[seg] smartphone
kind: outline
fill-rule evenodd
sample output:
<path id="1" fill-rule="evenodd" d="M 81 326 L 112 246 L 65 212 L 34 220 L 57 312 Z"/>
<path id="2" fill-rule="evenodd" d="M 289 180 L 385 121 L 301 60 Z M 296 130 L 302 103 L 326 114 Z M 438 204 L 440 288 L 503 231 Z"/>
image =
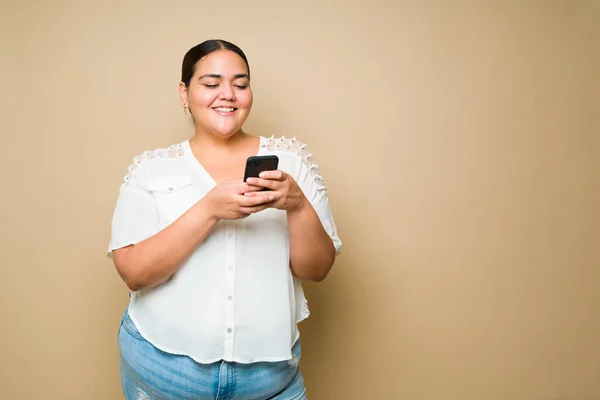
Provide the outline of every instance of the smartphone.
<path id="1" fill-rule="evenodd" d="M 264 171 L 274 170 L 278 170 L 278 164 L 279 160 L 276 155 L 268 155 L 264 156 L 254 156 L 247 158 L 244 176 L 244 182 L 246 182 L 247 178 L 254 177 L 259 177 L 259 174 Z M 267 188 L 262 190 L 268 190 Z"/>

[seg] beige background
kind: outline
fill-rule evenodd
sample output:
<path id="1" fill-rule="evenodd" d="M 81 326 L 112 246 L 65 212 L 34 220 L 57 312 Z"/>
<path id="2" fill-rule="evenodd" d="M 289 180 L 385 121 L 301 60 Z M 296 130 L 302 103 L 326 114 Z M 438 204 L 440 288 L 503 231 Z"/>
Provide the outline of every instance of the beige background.
<path id="1" fill-rule="evenodd" d="M 600 400 L 600 5 L 598 1 L 497 2 L 486 5 L 462 1 L 284 1 L 186 2 L 51 1 L 3 1 L 0 10 L 0 135 L 0 243 L 0 399 L 120 399 L 116 334 L 128 292 L 104 254 L 109 238 L 109 224 L 119 185 L 134 154 L 187 138 L 192 130 L 179 105 L 177 87 L 183 53 L 206 38 L 229 39 L 246 50 L 252 67 L 255 104 L 246 129 L 259 135 L 284 134 L 307 142 L 322 170 L 345 248 L 330 276 L 323 283 L 306 285 L 313 316 L 301 326 L 304 348 L 302 365 L 311 399 L 512 400 Z"/>

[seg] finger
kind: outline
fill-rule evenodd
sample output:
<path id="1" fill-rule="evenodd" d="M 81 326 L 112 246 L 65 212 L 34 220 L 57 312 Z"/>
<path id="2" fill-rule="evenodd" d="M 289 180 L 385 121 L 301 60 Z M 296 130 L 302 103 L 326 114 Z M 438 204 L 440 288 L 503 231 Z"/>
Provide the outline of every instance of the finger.
<path id="1" fill-rule="evenodd" d="M 259 177 L 263 179 L 268 179 L 273 180 L 282 181 L 286 178 L 286 174 L 283 171 L 279 170 L 274 170 L 270 171 L 264 171 L 259 174 Z"/>
<path id="2" fill-rule="evenodd" d="M 279 196 L 269 191 L 269 194 L 265 194 L 262 192 L 258 193 L 256 192 L 252 192 L 252 196 L 249 192 L 248 195 L 241 196 L 238 200 L 238 204 L 243 207 L 249 207 L 269 202 L 276 201 Z M 256 193 L 256 195 L 253 194 Z"/>
<path id="3" fill-rule="evenodd" d="M 275 186 L 280 182 L 276 180 L 275 180 L 256 178 L 249 178 L 247 182 L 251 185 L 256 186 L 263 188 L 267 188 L 273 190 Z"/>
<path id="4" fill-rule="evenodd" d="M 238 187 L 236 191 L 238 194 L 242 194 L 246 193 L 251 192 L 261 191 L 264 188 L 258 186 L 247 184 L 249 183 L 241 183 Z"/>
<path id="5" fill-rule="evenodd" d="M 231 218 L 234 219 L 242 219 L 248 217 L 250 214 L 242 212 L 243 211 L 230 211 L 229 213 Z"/>
<path id="6" fill-rule="evenodd" d="M 269 196 L 275 196 L 275 199 L 280 197 L 280 192 L 275 191 L 271 190 L 272 191 L 266 191 L 262 190 L 260 191 L 250 192 L 244 193 L 245 198 L 246 197 L 250 197 Z"/>
<path id="7" fill-rule="evenodd" d="M 258 186 L 250 185 L 246 185 L 248 190 L 247 190 L 243 193 L 248 193 L 253 192 L 260 191 L 264 188 Z"/>
<path id="8" fill-rule="evenodd" d="M 240 213 L 248 214 L 252 214 L 263 210 L 267 208 L 271 207 L 274 202 L 270 202 L 251 207 L 240 207 L 239 212 L 240 210 Z"/>

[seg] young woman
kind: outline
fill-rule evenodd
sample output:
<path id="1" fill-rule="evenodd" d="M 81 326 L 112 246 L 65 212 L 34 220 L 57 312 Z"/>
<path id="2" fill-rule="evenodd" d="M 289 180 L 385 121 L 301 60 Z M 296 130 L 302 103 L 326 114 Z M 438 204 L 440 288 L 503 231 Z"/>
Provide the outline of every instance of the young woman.
<path id="1" fill-rule="evenodd" d="M 222 40 L 209 40 L 190 49 L 183 59 L 180 95 L 183 109 L 194 120 L 195 132 L 192 138 L 163 149 L 148 151 L 135 158 L 122 184 L 113 217 L 109 252 L 120 275 L 130 290 L 131 298 L 119 331 L 122 384 L 126 399 L 306 399 L 306 392 L 299 368 L 300 344 L 297 324 L 308 316 L 309 312 L 301 284 L 302 280 L 320 281 L 326 277 L 341 246 L 321 176 L 305 146 L 294 139 L 254 136 L 241 129 L 250 112 L 253 100 L 248 62 L 242 50 L 233 44 Z M 279 168 L 243 182 L 244 167 L 249 156 L 276 155 L 279 159 Z"/>

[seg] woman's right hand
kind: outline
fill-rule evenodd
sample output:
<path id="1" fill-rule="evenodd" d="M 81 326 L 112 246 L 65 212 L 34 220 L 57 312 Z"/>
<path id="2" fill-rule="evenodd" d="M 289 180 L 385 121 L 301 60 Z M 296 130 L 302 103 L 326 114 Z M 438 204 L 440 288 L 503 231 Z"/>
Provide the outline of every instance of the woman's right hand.
<path id="1" fill-rule="evenodd" d="M 246 193 L 260 191 L 262 187 L 252 186 L 238 180 L 228 180 L 217 184 L 203 199 L 209 212 L 214 218 L 219 219 L 235 220 L 245 218 L 252 214 L 263 210 L 269 207 L 274 200 L 274 196 L 267 191 L 262 194 L 250 197 L 243 195 Z"/>

